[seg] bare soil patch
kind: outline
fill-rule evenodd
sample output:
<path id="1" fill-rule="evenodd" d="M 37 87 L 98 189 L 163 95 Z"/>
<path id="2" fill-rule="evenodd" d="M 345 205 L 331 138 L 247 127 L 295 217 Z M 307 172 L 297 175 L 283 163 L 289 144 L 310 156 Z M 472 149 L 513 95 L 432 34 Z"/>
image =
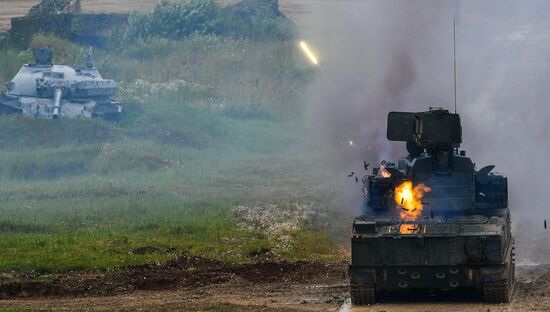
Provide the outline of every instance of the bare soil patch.
<path id="1" fill-rule="evenodd" d="M 63 274 L 44 274 L 36 272 L 24 273 L 5 273 L 0 276 L 0 298 L 6 298 L 68 296 L 112 295 L 142 290 L 167 290 L 190 289 L 233 282 L 237 280 L 248 283 L 256 284 L 279 283 L 298 283 L 320 281 L 328 279 L 342 279 L 345 275 L 345 264 L 323 264 L 311 262 L 291 262 L 265 260 L 257 263 L 247 264 L 232 264 L 201 258 L 184 255 L 173 260 L 160 264 L 151 264 L 127 267 L 120 270 L 91 272 L 78 272 Z"/>
<path id="2" fill-rule="evenodd" d="M 244 311 L 407 311 L 413 312 L 428 311 L 550 311 L 550 266 L 532 266 L 519 268 L 514 298 L 511 304 L 486 304 L 474 299 L 433 298 L 424 300 L 413 298 L 409 300 L 386 298 L 383 303 L 358 308 L 349 306 L 349 294 L 346 263 L 325 264 L 312 262 L 288 262 L 265 258 L 250 264 L 231 264 L 185 255 L 166 263 L 132 266 L 114 271 L 68 273 L 64 274 L 6 273 L 1 276 L 0 291 L 3 297 L 0 301 L 0 307 L 34 309 L 72 310 L 79 309 L 120 310 L 201 310 L 216 308 Z"/>

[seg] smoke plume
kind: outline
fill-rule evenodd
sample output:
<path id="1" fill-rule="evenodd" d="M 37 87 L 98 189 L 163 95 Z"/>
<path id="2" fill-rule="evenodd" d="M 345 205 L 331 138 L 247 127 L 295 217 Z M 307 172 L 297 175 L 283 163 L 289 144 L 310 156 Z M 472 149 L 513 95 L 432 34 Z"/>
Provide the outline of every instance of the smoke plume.
<path id="1" fill-rule="evenodd" d="M 404 143 L 388 142 L 385 137 L 386 116 L 389 111 L 422 111 L 434 106 L 454 110 L 453 73 L 453 18 L 457 19 L 458 112 L 462 115 L 464 148 L 480 168 L 492 163 L 509 178 L 510 203 L 518 245 L 519 261 L 547 262 L 550 246 L 546 237 L 550 232 L 544 230 L 542 220 L 550 217 L 549 200 L 546 189 L 549 173 L 545 162 L 550 150 L 548 121 L 550 117 L 548 79 L 550 75 L 550 2 L 542 0 L 525 1 L 501 0 L 475 1 L 406 0 L 322 1 L 311 0 L 319 4 L 304 27 L 303 35 L 318 50 L 320 61 L 318 77 L 309 90 L 309 101 L 306 114 L 311 141 L 322 147 L 336 175 L 342 176 L 351 171 L 359 172 L 364 160 L 374 165 L 385 159 L 394 160 L 406 154 Z M 350 203 L 356 211 L 360 201 L 360 187 L 342 178 L 344 190 L 349 193 Z"/>

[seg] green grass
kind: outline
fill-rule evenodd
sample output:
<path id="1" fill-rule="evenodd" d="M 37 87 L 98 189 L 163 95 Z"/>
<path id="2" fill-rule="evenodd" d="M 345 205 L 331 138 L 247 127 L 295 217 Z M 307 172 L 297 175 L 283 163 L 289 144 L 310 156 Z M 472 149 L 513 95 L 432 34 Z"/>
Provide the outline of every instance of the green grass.
<path id="1" fill-rule="evenodd" d="M 155 213 L 145 216 L 148 206 L 126 204 L 107 225 L 81 225 L 82 229 L 60 229 L 50 234 L 42 228 L 35 228 L 31 233 L 4 233 L 0 247 L 4 251 L 0 261 L 2 267 L 19 270 L 60 271 L 104 268 L 123 265 L 162 261 L 178 254 L 183 251 L 215 258 L 230 260 L 221 249 L 224 245 L 217 242 L 223 237 L 243 236 L 247 234 L 230 231 L 232 222 L 222 204 L 205 203 L 196 207 L 183 206 L 166 213 Z M 93 217 L 74 216 L 72 221 L 69 216 L 64 222 L 71 222 L 70 226 L 58 223 L 58 227 L 71 227 L 83 220 L 96 221 Z M 128 214 L 128 209 L 142 214 L 140 218 L 130 221 L 122 221 L 120 216 Z M 149 254 L 135 254 L 140 247 L 153 247 L 157 249 Z M 150 204 L 159 206 L 163 204 L 154 202 Z M 179 221 L 170 220 L 170 216 Z"/>
<path id="2" fill-rule="evenodd" d="M 338 217 L 347 223 L 340 213 L 326 208 L 331 199 L 333 186 L 316 160 L 303 156 L 304 130 L 299 121 L 302 108 L 304 90 L 313 73 L 295 54 L 295 43 L 288 41 L 268 42 L 194 35 L 180 41 L 157 39 L 137 42 L 135 46 L 96 51 L 96 64 L 105 77 L 116 79 L 120 86 L 119 99 L 127 112 L 121 122 L 114 124 L 98 120 L 37 120 L 19 116 L 0 116 L 0 270 L 60 272 L 120 267 L 125 265 L 164 261 L 183 253 L 238 263 L 254 261 L 256 255 L 269 252 L 289 260 L 333 261 L 340 259 L 340 252 L 325 224 L 330 221 L 345 236 L 348 229 L 333 221 Z M 280 219 L 252 219 L 236 207 L 256 207 L 256 213 L 271 205 L 293 212 L 293 205 L 310 205 L 314 211 L 310 218 L 297 221 L 299 226 L 271 232 L 269 224 L 289 221 Z M 71 64 L 83 57 L 84 48 L 48 35 L 36 35 L 32 46 L 48 46 L 54 49 L 56 61 Z M 0 82 L 9 80 L 23 62 L 29 62 L 29 52 L 0 49 Z"/>
<path id="3" fill-rule="evenodd" d="M 109 150 L 98 153 L 73 153 L 81 146 L 41 149 L 45 158 L 51 150 L 54 155 L 57 151 L 75 158 L 91 156 L 90 166 L 76 174 L 44 178 L 37 176 L 6 177 L 0 180 L 0 196 L 3 200 L 0 227 L 0 268 L 4 270 L 24 270 L 59 271 L 116 267 L 123 265 L 163 261 L 183 252 L 231 262 L 245 262 L 254 260 L 251 256 L 258 250 L 267 250 L 290 260 L 333 260 L 337 258 L 334 245 L 318 230 L 313 229 L 315 234 L 305 227 L 270 236 L 261 231 L 238 227 L 241 217 L 233 209 L 236 205 L 279 204 L 309 201 L 323 198 L 309 185 L 316 185 L 319 178 L 307 171 L 312 167 L 294 151 L 281 148 L 289 143 L 284 137 L 293 131 L 279 129 L 269 146 L 243 138 L 234 146 L 228 142 L 224 145 L 203 150 L 186 147 L 165 147 L 158 153 L 153 143 L 132 140 L 106 143 Z M 14 156 L 0 162 L 7 167 L 38 166 L 35 161 Z M 152 254 L 138 255 L 132 253 L 136 248 L 152 246 L 161 250 Z M 293 238 L 290 244 L 279 247 L 278 238 L 284 234 Z M 141 157 L 152 164 L 135 163 L 126 165 L 127 160 Z M 263 122 L 264 129 L 274 130 L 271 122 Z M 45 162 L 38 172 L 46 171 L 49 163 Z M 157 167 L 157 157 L 162 160 L 162 166 Z M 102 152 L 111 158 L 103 159 Z M 122 159 L 123 166 L 116 166 Z M 15 151 L 4 154 L 16 155 Z"/>

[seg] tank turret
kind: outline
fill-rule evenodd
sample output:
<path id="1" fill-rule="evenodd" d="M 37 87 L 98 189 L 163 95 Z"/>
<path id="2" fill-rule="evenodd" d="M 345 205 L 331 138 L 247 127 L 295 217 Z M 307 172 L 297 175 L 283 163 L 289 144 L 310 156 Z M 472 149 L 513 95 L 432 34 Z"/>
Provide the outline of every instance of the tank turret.
<path id="1" fill-rule="evenodd" d="M 460 148 L 462 133 L 460 116 L 441 109 L 431 109 L 426 112 L 414 113 L 392 112 L 388 115 L 387 139 L 391 141 L 406 142 L 408 154 L 396 163 L 384 161 L 368 175 L 363 178 L 364 214 L 354 221 L 352 236 L 352 259 L 350 267 L 352 301 L 356 304 L 365 304 L 374 302 L 378 296 L 396 294 L 454 292 L 470 291 L 474 294 L 481 294 L 487 302 L 508 302 L 512 293 L 514 268 L 513 255 L 513 239 L 511 234 L 507 179 L 504 175 L 492 172 L 495 166 L 488 166 L 476 171 L 474 163 Z"/>
<path id="2" fill-rule="evenodd" d="M 21 113 L 28 116 L 40 118 L 50 118 L 55 119 L 59 117 L 74 118 L 83 118 L 102 117 L 108 119 L 116 119 L 121 115 L 122 107 L 112 100 L 117 90 L 116 84 L 113 80 L 103 79 L 99 72 L 93 65 L 91 47 L 85 58 L 85 67 L 74 68 L 66 65 L 57 65 L 52 63 L 52 51 L 45 48 L 37 48 L 33 50 L 36 60 L 34 64 L 24 65 L 11 81 L 6 84 L 7 92 L 0 97 L 0 113 Z"/>

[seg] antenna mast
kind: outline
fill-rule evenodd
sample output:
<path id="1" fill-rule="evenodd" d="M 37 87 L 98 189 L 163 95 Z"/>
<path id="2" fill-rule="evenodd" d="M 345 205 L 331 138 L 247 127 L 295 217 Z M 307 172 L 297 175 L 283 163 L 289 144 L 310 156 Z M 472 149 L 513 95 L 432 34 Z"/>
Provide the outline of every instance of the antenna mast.
<path id="1" fill-rule="evenodd" d="M 456 52 L 456 18 L 453 18 L 453 48 L 454 76 L 454 103 L 455 113 L 457 113 L 457 71 Z"/>

